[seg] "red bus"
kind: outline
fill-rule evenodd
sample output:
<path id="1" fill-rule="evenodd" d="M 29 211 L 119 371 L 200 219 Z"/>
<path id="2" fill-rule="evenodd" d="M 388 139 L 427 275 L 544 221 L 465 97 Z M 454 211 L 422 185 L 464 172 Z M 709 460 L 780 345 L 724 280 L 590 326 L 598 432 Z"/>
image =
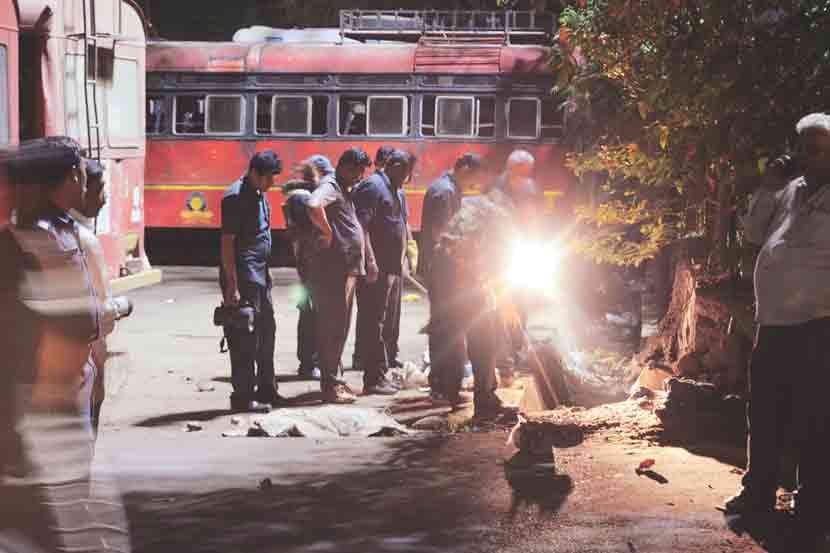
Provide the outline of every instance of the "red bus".
<path id="1" fill-rule="evenodd" d="M 19 0 L 2 2 L 0 38 L 0 83 L 8 98 L 0 108 L 0 138 L 7 143 L 48 136 L 69 135 L 86 148 L 89 156 L 100 160 L 105 169 L 108 202 L 98 218 L 92 221 L 103 248 L 114 292 L 119 293 L 131 288 L 160 281 L 160 272 L 151 268 L 144 250 L 144 214 L 143 210 L 145 145 L 144 124 L 146 39 L 144 18 L 139 8 L 130 0 Z M 11 191 L 6 186 L 0 204 L 7 213 L 10 205 L 25 198 L 10 199 Z"/>
<path id="2" fill-rule="evenodd" d="M 538 29 L 514 26 L 506 30 L 489 19 L 490 25 L 458 24 L 439 33 L 423 28 L 424 12 L 341 12 L 341 28 L 328 38 L 324 29 L 264 31 L 255 29 L 237 33 L 251 42 L 206 43 L 196 42 L 149 42 L 147 62 L 147 128 L 146 214 L 148 227 L 162 229 L 219 228 L 221 192 L 242 174 L 253 151 L 270 148 L 278 152 L 288 168 L 312 154 L 323 154 L 335 162 L 343 150 L 356 144 L 371 154 L 384 143 L 409 150 L 419 156 L 414 180 L 406 189 L 413 228 L 419 229 L 423 193 L 430 182 L 452 166 L 458 154 L 475 150 L 496 165 L 503 163 L 512 150 L 524 147 L 537 157 L 537 176 L 550 201 L 566 190 L 570 177 L 563 165 L 563 151 L 558 145 L 563 129 L 562 116 L 548 97 L 555 80 L 549 66 L 550 49 L 546 46 L 512 43 L 515 37 L 533 35 Z M 273 228 L 284 227 L 280 210 L 274 210 Z M 504 17 L 505 12 L 473 12 L 478 16 Z M 280 191 L 272 191 L 272 202 L 281 203 Z"/>
<path id="3" fill-rule="evenodd" d="M 19 21 L 17 5 L 14 0 L 1 0 L 0 5 L 0 148 L 4 148 L 18 143 L 19 123 L 18 86 L 18 43 Z M 5 180 L 5 176 L 0 176 L 0 227 L 9 223 L 14 202 L 12 187 Z"/>

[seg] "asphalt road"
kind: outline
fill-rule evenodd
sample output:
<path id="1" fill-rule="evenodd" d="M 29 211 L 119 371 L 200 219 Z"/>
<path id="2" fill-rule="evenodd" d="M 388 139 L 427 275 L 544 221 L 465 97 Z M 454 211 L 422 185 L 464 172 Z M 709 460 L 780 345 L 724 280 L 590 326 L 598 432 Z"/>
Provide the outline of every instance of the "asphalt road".
<path id="1" fill-rule="evenodd" d="M 109 393 L 96 453 L 96 474 L 114 477 L 123 495 L 134 551 L 143 553 L 332 551 L 337 552 L 613 552 L 632 553 L 682 551 L 761 552 L 752 536 L 734 534 L 714 506 L 737 487 L 740 476 L 716 455 L 593 438 L 569 449 L 557 450 L 555 466 L 522 471 L 507 462 L 515 452 L 506 443 L 506 428 L 446 435 L 425 433 L 399 438 L 349 438 L 335 439 L 222 437 L 222 432 L 234 428 L 228 411 L 229 369 L 227 355 L 218 354 L 219 331 L 211 325 L 211 312 L 219 298 L 215 268 L 164 268 L 164 283 L 134 293 L 135 315 L 120 325 L 110 345 L 115 354 L 108 376 Z M 317 391 L 317 383 L 296 381 L 295 337 L 296 311 L 291 298 L 297 282 L 291 269 L 274 269 L 278 335 L 278 369 L 283 394 L 294 397 Z M 424 299 L 404 303 L 401 350 L 403 359 L 419 361 L 427 343 L 418 331 L 427 321 L 428 306 Z M 645 457 L 655 458 L 661 482 L 636 475 L 633 469 Z M 382 407 L 386 400 L 360 398 L 361 405 Z M 184 431 L 187 421 L 199 421 L 202 431 Z M 347 372 L 358 390 L 361 373 Z M 348 346 L 344 363 L 352 357 Z M 264 478 L 271 484 L 259 489 Z"/>

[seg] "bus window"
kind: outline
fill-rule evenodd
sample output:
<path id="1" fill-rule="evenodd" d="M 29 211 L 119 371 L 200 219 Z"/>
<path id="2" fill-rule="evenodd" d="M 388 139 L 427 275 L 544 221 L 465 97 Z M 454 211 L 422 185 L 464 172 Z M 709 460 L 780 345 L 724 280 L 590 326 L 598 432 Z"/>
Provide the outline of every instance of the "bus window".
<path id="1" fill-rule="evenodd" d="M 421 133 L 425 136 L 472 137 L 491 138 L 495 136 L 495 110 L 496 102 L 493 96 L 446 96 L 424 95 L 422 102 L 422 114 Z"/>
<path id="2" fill-rule="evenodd" d="M 8 70 L 7 49 L 6 45 L 0 45 L 0 144 L 5 145 L 9 143 L 11 139 L 9 109 L 9 87 Z"/>
<path id="3" fill-rule="evenodd" d="M 175 132 L 178 134 L 205 134 L 205 105 L 206 99 L 205 95 L 184 95 L 175 97 Z"/>
<path id="4" fill-rule="evenodd" d="M 324 135 L 328 134 L 328 120 L 329 96 L 318 95 L 320 96 L 312 96 L 312 135 Z"/>
<path id="5" fill-rule="evenodd" d="M 338 108 L 339 116 L 339 134 L 344 135 L 367 135 L 366 123 L 367 119 L 367 96 L 353 97 L 355 96 L 342 96 L 339 101 Z"/>
<path id="6" fill-rule="evenodd" d="M 325 135 L 328 131 L 328 97 L 321 95 L 308 96 L 263 94 L 256 97 L 256 133 L 261 134 L 292 135 Z"/>
<path id="7" fill-rule="evenodd" d="M 240 96 L 232 96 L 212 95 L 207 97 L 207 106 L 206 129 L 208 133 L 215 134 L 238 134 L 242 132 L 243 126 L 243 98 Z"/>
<path id="8" fill-rule="evenodd" d="M 551 99 L 547 99 L 542 103 L 541 124 L 541 134 L 542 138 L 557 139 L 562 137 L 564 128 L 564 112 L 560 105 L 555 101 Z"/>
<path id="9" fill-rule="evenodd" d="M 135 60 L 116 58 L 113 65 L 113 78 L 110 90 L 108 90 L 107 117 L 110 145 L 115 146 L 138 146 L 141 140 L 140 121 L 139 75 L 138 64 Z"/>
<path id="10" fill-rule="evenodd" d="M 507 134 L 509 138 L 516 138 L 533 139 L 538 138 L 539 134 L 541 119 L 540 108 L 540 99 L 531 97 L 522 97 L 520 98 L 509 98 L 507 105 L 507 117 L 508 125 Z"/>
<path id="11" fill-rule="evenodd" d="M 369 134 L 380 136 L 399 136 L 408 134 L 409 129 L 408 120 L 408 98 L 403 96 L 373 96 L 368 98 L 368 110 Z"/>
<path id="12" fill-rule="evenodd" d="M 496 103 L 494 97 L 477 97 L 476 102 L 477 121 L 476 130 L 478 137 L 490 138 L 495 137 L 495 119 Z"/>
<path id="13" fill-rule="evenodd" d="M 474 126 L 475 106 L 473 97 L 455 97 L 439 96 L 436 100 L 436 136 L 450 136 L 469 137 L 474 136 Z"/>
<path id="14" fill-rule="evenodd" d="M 165 132 L 169 132 L 169 108 L 165 97 L 158 95 L 148 95 L 146 105 L 146 134 L 160 134 Z"/>

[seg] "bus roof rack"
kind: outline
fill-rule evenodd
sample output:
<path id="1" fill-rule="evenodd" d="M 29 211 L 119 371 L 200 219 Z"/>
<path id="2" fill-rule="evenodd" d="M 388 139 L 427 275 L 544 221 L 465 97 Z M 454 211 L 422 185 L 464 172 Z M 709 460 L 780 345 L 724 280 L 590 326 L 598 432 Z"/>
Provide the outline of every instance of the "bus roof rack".
<path id="1" fill-rule="evenodd" d="M 487 37 L 499 37 L 506 43 L 527 43 L 531 44 L 548 43 L 555 32 L 557 18 L 555 14 L 546 12 L 503 10 L 496 11 L 478 10 L 473 11 L 455 10 L 340 10 L 340 31 L 342 37 L 360 40 L 390 40 L 417 41 L 424 37 L 452 42 L 458 39 L 466 41 Z"/>

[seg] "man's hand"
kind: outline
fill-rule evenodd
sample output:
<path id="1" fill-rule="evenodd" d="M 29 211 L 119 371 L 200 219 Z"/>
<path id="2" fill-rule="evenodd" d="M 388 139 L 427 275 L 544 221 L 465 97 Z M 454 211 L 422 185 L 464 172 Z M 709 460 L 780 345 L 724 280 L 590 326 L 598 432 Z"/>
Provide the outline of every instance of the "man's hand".
<path id="1" fill-rule="evenodd" d="M 407 243 L 406 256 L 409 262 L 410 274 L 414 275 L 417 273 L 419 254 L 418 246 L 416 241 L 414 239 L 410 239 Z"/>
<path id="2" fill-rule="evenodd" d="M 327 249 L 331 247 L 333 240 L 333 235 L 330 231 L 329 233 L 320 233 L 317 238 L 316 243 L 319 248 L 323 249 Z"/>
<path id="3" fill-rule="evenodd" d="M 371 284 L 377 282 L 379 274 L 379 270 L 376 262 L 372 261 L 367 263 L 367 273 L 366 278 L 367 282 Z"/>
<path id="4" fill-rule="evenodd" d="M 224 300 L 225 305 L 230 306 L 238 306 L 241 301 L 241 297 L 238 288 L 234 288 L 229 290 L 226 290 Z"/>

